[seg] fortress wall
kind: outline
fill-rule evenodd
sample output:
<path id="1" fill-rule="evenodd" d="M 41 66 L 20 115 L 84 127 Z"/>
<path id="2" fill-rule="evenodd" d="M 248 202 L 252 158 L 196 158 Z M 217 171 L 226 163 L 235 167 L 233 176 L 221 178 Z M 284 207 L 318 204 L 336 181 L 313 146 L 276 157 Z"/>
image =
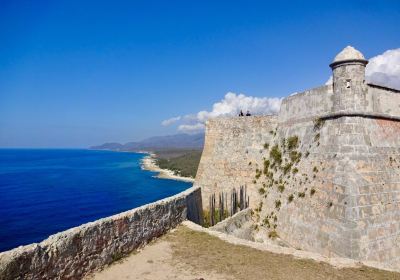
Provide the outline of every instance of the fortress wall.
<path id="1" fill-rule="evenodd" d="M 384 114 L 386 115 L 400 117 L 400 103 L 396 101 L 400 98 L 400 91 L 385 88 L 373 85 L 368 85 L 368 96 L 369 94 L 372 101 L 373 112 Z"/>
<path id="2" fill-rule="evenodd" d="M 273 184 L 268 187 L 270 181 L 265 175 L 257 183 L 257 187 L 261 188 L 263 183 L 268 184 L 262 199 L 263 203 L 261 209 L 255 216 L 256 220 L 261 227 L 271 224 L 263 236 L 268 236 L 268 232 L 275 231 L 283 241 L 295 248 L 321 253 L 327 256 L 339 256 L 348 257 L 350 253 L 351 241 L 343 237 L 350 236 L 349 230 L 351 226 L 347 220 L 345 207 L 343 203 L 346 197 L 345 189 L 334 184 L 334 172 L 338 167 L 337 160 L 337 143 L 332 141 L 332 134 L 336 133 L 334 126 L 326 122 L 321 129 L 316 130 L 312 120 L 306 122 L 290 124 L 279 124 L 277 136 L 271 141 L 270 146 L 279 145 L 279 149 L 282 153 L 282 166 L 291 163 L 289 150 L 281 145 L 282 140 L 295 136 L 299 138 L 299 146 L 295 151 L 301 153 L 300 160 L 286 173 L 280 168 L 270 168 L 269 172 L 273 174 Z M 264 157 L 272 162 L 267 150 Z M 278 190 L 281 184 L 285 189 Z M 310 190 L 316 191 L 313 195 Z M 276 201 L 281 205 L 277 207 Z M 268 223 L 264 221 L 267 216 Z M 298 170 L 295 174 L 294 168 Z M 292 201 L 288 198 L 292 196 Z"/>
<path id="3" fill-rule="evenodd" d="M 388 120 L 357 118 L 349 118 L 345 121 L 357 130 L 362 131 L 362 137 L 353 144 L 354 150 L 349 150 L 347 157 L 352 168 L 344 176 L 348 178 L 347 188 L 352 189 L 352 207 L 348 208 L 349 215 L 356 225 L 354 232 L 354 243 L 358 250 L 354 252 L 354 258 L 381 262 L 393 268 L 400 269 L 400 142 L 400 122 Z"/>
<path id="4" fill-rule="evenodd" d="M 233 188 L 239 189 L 240 185 L 247 185 L 250 197 L 250 205 L 253 206 L 258 203 L 259 198 L 256 194 L 257 192 L 252 183 L 254 179 L 254 167 L 262 163 L 262 155 L 261 153 L 264 149 L 263 144 L 269 142 L 276 127 L 276 116 L 252 116 L 250 117 L 218 118 L 209 120 L 206 125 L 206 135 L 204 148 L 196 177 L 195 185 L 201 186 L 202 190 L 203 207 L 208 209 L 209 196 L 214 193 L 224 192 L 230 193 Z"/>
<path id="5" fill-rule="evenodd" d="M 0 279 L 79 279 L 88 273 L 112 262 L 144 245 L 154 238 L 161 236 L 168 230 L 173 228 L 186 219 L 199 223 L 201 222 L 201 189 L 193 187 L 185 191 L 171 197 L 109 217 L 89 223 L 58 233 L 39 243 L 19 247 L 10 251 L 0 253 Z"/>
<path id="6" fill-rule="evenodd" d="M 303 121 L 316 118 L 321 115 L 326 113 L 332 111 L 333 107 L 333 94 L 332 85 L 326 85 L 287 97 L 282 102 L 279 115 L 279 123 L 288 122 L 296 122 Z"/>
<path id="7" fill-rule="evenodd" d="M 260 230 L 259 236 L 268 237 L 268 233 L 275 229 L 281 240 L 293 247 L 320 253 L 329 256 L 339 256 L 368 261 L 378 262 L 391 268 L 400 269 L 400 122 L 391 120 L 350 116 L 343 116 L 325 120 L 317 129 L 313 118 L 304 121 L 278 123 L 275 117 L 265 117 L 218 119 L 210 120 L 207 126 L 206 144 L 195 183 L 203 189 L 203 202 L 208 200 L 209 194 L 223 190 L 228 192 L 232 186 L 247 184 L 251 203 L 254 213 L 253 219 Z M 268 170 L 273 174 L 273 186 L 268 186 L 268 177 L 264 174 L 254 183 L 256 169 L 262 169 L 264 159 L 270 160 L 271 146 L 278 145 L 282 153 L 282 167 L 289 162 L 289 152 L 282 147 L 282 141 L 296 135 L 300 141 L 297 151 L 302 153 L 300 161 L 285 175 L 281 168 Z M 277 190 L 282 178 L 283 191 Z M 264 142 L 269 144 L 269 149 L 263 149 Z M 258 193 L 260 188 L 265 189 L 265 194 Z M 280 201 L 281 204 L 277 210 L 276 201 Z M 293 201 L 289 202 L 289 195 L 293 195 Z M 267 228 L 265 218 L 272 227 Z M 268 132 L 276 128 L 276 134 Z M 298 169 L 297 173 L 293 173 L 294 167 Z M 208 207 L 208 201 L 203 206 Z M 313 188 L 315 193 L 311 194 Z"/>
<path id="8" fill-rule="evenodd" d="M 320 129 L 316 129 L 311 121 L 300 123 L 279 125 L 277 135 L 270 145 L 279 144 L 282 140 L 294 135 L 298 136 L 301 142 L 298 150 L 303 154 L 300 162 L 294 166 L 299 169 L 296 174 L 283 175 L 281 171 L 273 171 L 276 182 L 282 177 L 285 190 L 281 192 L 277 190 L 277 183 L 266 189 L 266 194 L 263 198 L 262 210 L 256 216 L 260 215 L 259 225 L 266 224 L 261 220 L 274 212 L 276 216 L 276 231 L 282 240 L 294 247 L 316 252 L 329 256 L 339 256 L 368 261 L 380 262 L 390 268 L 400 269 L 400 122 L 387 120 L 358 117 L 342 117 L 325 121 Z M 269 180 L 257 181 L 257 188 L 262 187 L 262 183 Z M 294 197 L 293 202 L 288 202 L 288 198 L 292 193 Z M 276 206 L 275 201 L 281 201 L 280 210 Z M 302 198 L 298 197 L 299 192 L 306 195 Z M 315 189 L 315 194 L 311 195 L 311 189 Z M 269 160 L 267 152 L 263 156 Z M 269 222 L 274 223 L 270 217 Z"/>

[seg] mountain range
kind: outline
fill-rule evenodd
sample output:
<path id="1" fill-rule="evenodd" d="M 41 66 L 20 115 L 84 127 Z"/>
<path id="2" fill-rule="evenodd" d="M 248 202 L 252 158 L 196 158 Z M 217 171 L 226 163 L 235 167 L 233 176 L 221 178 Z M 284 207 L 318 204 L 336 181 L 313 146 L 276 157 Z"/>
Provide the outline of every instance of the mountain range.
<path id="1" fill-rule="evenodd" d="M 95 146 L 90 147 L 90 149 L 102 150 L 125 151 L 130 151 L 134 152 L 143 151 L 150 151 L 170 149 L 202 149 L 204 145 L 204 133 L 200 133 L 196 134 L 181 134 L 162 136 L 156 136 L 145 139 L 141 141 L 135 142 L 129 142 L 125 144 L 117 143 L 115 142 L 105 143 L 101 145 Z"/>

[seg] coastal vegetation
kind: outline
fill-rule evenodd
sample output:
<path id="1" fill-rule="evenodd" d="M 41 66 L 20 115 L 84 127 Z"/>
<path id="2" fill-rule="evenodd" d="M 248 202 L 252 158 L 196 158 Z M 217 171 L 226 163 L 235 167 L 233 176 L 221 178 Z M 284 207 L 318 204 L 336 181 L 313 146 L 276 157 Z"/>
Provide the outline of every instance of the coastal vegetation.
<path id="1" fill-rule="evenodd" d="M 157 157 L 156 160 L 157 165 L 163 169 L 173 170 L 174 174 L 179 176 L 195 178 L 200 160 L 202 151 L 200 150 L 164 150 L 162 151 L 156 151 L 155 153 Z"/>

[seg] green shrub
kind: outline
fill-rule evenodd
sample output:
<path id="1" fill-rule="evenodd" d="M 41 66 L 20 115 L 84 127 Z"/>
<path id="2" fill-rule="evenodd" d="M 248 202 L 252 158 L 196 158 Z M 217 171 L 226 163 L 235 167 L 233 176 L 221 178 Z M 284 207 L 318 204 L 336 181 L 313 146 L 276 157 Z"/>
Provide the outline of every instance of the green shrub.
<path id="1" fill-rule="evenodd" d="M 290 196 L 289 194 L 288 201 L 290 204 L 292 202 L 294 198 L 293 194 L 291 194 Z"/>
<path id="2" fill-rule="evenodd" d="M 283 184 L 279 184 L 281 185 L 278 185 L 278 191 L 281 193 L 283 193 L 285 189 L 285 186 Z"/>
<path id="3" fill-rule="evenodd" d="M 319 170 L 318 169 L 315 165 L 313 168 L 313 171 L 314 173 L 318 173 Z"/>
<path id="4" fill-rule="evenodd" d="M 299 141 L 298 136 L 292 136 L 287 139 L 287 146 L 288 150 L 292 150 L 297 148 L 299 144 Z"/>
<path id="5" fill-rule="evenodd" d="M 290 159 L 292 163 L 298 163 L 301 159 L 302 154 L 299 152 L 295 151 L 291 151 L 289 154 Z"/>
<path id="6" fill-rule="evenodd" d="M 281 201 L 280 200 L 276 200 L 275 203 L 275 207 L 276 209 L 280 209 L 281 203 Z"/>
<path id="7" fill-rule="evenodd" d="M 269 143 L 266 143 L 263 145 L 264 149 L 268 149 L 269 147 Z"/>
<path id="8" fill-rule="evenodd" d="M 299 192 L 298 195 L 299 198 L 304 198 L 305 196 L 305 192 Z"/>
<path id="9" fill-rule="evenodd" d="M 258 191 L 260 195 L 263 195 L 265 193 L 265 189 L 263 188 L 259 188 L 259 190 Z"/>
<path id="10" fill-rule="evenodd" d="M 310 191 L 310 195 L 313 196 L 315 193 L 316 191 L 313 187 Z"/>
<path id="11" fill-rule="evenodd" d="M 314 130 L 318 130 L 321 129 L 324 124 L 324 120 L 320 118 L 316 118 L 313 122 L 314 126 Z"/>
<path id="12" fill-rule="evenodd" d="M 264 170 L 263 171 L 266 176 L 268 174 L 268 170 L 270 165 L 270 161 L 268 160 L 264 160 Z"/>
<path id="13" fill-rule="evenodd" d="M 293 171 L 293 174 L 299 173 L 297 172 L 299 171 L 298 168 L 294 167 L 296 168 L 293 168 L 292 173 Z"/>
<path id="14" fill-rule="evenodd" d="M 280 236 L 278 234 L 274 229 L 272 232 L 271 230 L 268 234 L 268 236 L 270 239 L 274 239 Z"/>
<path id="15" fill-rule="evenodd" d="M 285 166 L 284 164 L 283 171 L 285 175 L 289 172 L 290 172 L 292 165 L 292 163 L 287 163 Z"/>
<path id="16" fill-rule="evenodd" d="M 278 145 L 277 145 L 273 146 L 273 147 L 270 152 L 270 156 L 274 161 L 276 163 L 279 165 L 281 164 L 282 160 L 282 154 L 280 150 L 279 149 Z"/>

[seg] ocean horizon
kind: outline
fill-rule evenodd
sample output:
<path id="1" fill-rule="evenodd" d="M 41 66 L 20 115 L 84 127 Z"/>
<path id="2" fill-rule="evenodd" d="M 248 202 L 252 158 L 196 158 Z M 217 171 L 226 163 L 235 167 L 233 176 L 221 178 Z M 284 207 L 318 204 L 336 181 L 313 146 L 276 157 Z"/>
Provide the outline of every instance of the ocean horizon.
<path id="1" fill-rule="evenodd" d="M 141 160 L 147 154 L 81 149 L 0 149 L 0 252 L 6 251 L 22 245 L 39 242 L 56 233 L 89 222 L 141 206 L 178 193 L 192 186 L 192 183 L 172 180 L 154 178 L 155 172 L 141 169 Z"/>

